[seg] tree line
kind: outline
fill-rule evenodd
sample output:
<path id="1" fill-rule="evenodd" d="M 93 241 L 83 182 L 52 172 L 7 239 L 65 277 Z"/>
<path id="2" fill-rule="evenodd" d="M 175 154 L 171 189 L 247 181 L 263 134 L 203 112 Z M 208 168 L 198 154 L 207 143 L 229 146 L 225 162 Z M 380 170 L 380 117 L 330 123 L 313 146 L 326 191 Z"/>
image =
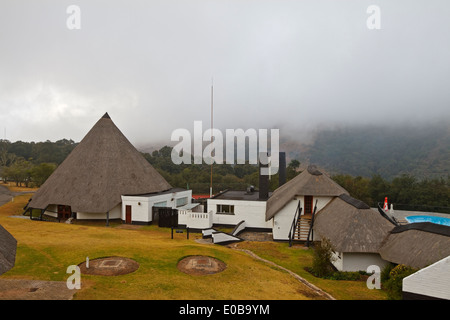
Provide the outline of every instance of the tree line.
<path id="1" fill-rule="evenodd" d="M 408 174 L 403 174 L 390 180 L 384 179 L 379 174 L 374 175 L 370 178 L 366 178 L 359 176 L 355 177 L 350 175 L 332 175 L 332 179 L 348 191 L 350 195 L 364 202 L 375 208 L 379 202 L 383 205 L 386 196 L 389 204 L 394 203 L 394 209 L 403 210 L 425 211 L 450 213 L 450 176 L 437 178 L 430 178 L 420 179 Z"/>
<path id="2" fill-rule="evenodd" d="M 347 174 L 337 174 L 330 177 L 349 192 L 351 196 L 364 202 L 375 208 L 380 202 L 382 205 L 386 196 L 389 203 L 394 203 L 395 208 L 402 210 L 409 210 L 443 212 L 450 212 L 450 176 L 444 177 L 419 179 L 409 174 L 402 174 L 392 179 L 385 179 L 379 173 L 370 177 L 354 176 Z M 211 170 L 211 166 L 206 164 L 192 165 L 175 165 L 171 160 L 171 148 L 167 146 L 144 156 L 164 177 L 172 186 L 192 189 L 194 194 L 199 193 L 209 193 Z M 257 165 L 244 164 L 236 165 L 223 164 L 213 166 L 212 176 L 214 193 L 227 189 L 244 190 L 251 185 L 259 188 L 259 169 Z M 301 173 L 299 160 L 293 159 L 288 164 L 286 170 L 286 180 L 288 181 Z M 269 187 L 272 192 L 278 187 L 278 173 L 269 180 Z"/>
<path id="3" fill-rule="evenodd" d="M 166 146 L 158 150 L 143 154 L 149 163 L 174 187 L 188 188 L 193 190 L 193 194 L 209 194 L 211 182 L 211 171 L 212 177 L 213 192 L 216 193 L 226 189 L 241 190 L 245 190 L 250 186 L 259 187 L 259 169 L 258 165 L 250 164 L 213 164 L 212 166 L 204 163 L 200 164 L 174 164 L 171 159 L 172 147 Z M 296 160 L 292 160 L 288 165 L 286 169 L 286 178 L 288 180 L 299 174 L 298 168 L 301 163 Z M 269 183 L 270 190 L 275 190 L 278 186 L 278 174 L 271 176 Z"/>
<path id="4" fill-rule="evenodd" d="M 15 182 L 17 186 L 41 186 L 57 167 L 77 145 L 73 140 L 62 139 L 55 142 L 48 141 L 42 142 L 22 142 L 24 141 L 11 142 L 7 140 L 0 140 L 0 177 L 5 182 L 10 181 Z"/>
<path id="5" fill-rule="evenodd" d="M 384 178 L 378 173 L 370 177 L 354 176 L 347 174 L 332 175 L 332 179 L 348 191 L 350 195 L 365 202 L 374 208 L 379 202 L 383 203 L 385 196 L 398 209 L 424 211 L 450 212 L 450 176 L 445 177 L 420 179 L 408 174 L 403 174 L 389 180 Z M 7 140 L 0 140 L 0 176 L 5 181 L 12 181 L 19 185 L 40 187 L 57 167 L 77 145 L 73 140 L 62 139 L 55 142 L 46 141 L 37 143 L 20 141 L 12 143 Z M 142 153 L 145 159 L 174 187 L 192 189 L 194 194 L 209 194 L 211 179 L 211 166 L 207 164 L 174 164 L 171 159 L 172 147 L 166 146 L 151 153 Z M 226 189 L 245 190 L 250 186 L 259 187 L 259 169 L 257 165 L 247 164 L 230 164 L 212 165 L 212 174 L 213 192 L 217 193 Z M 299 160 L 293 159 L 288 164 L 286 170 L 286 180 L 288 181 L 301 173 Z M 272 192 L 278 187 L 278 174 L 271 176 L 269 183 L 269 187 Z"/>

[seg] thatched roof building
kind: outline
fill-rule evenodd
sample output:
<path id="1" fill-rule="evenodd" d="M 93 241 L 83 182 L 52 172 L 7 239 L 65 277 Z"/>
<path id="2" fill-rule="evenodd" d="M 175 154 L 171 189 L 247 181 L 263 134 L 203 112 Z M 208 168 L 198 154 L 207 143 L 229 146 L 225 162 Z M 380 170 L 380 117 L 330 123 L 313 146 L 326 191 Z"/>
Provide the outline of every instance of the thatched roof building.
<path id="1" fill-rule="evenodd" d="M 0 225 L 0 275 L 8 271 L 14 266 L 15 262 L 16 251 L 17 245 L 17 240 L 5 229 Z"/>
<path id="2" fill-rule="evenodd" d="M 121 203 L 121 195 L 130 194 L 143 194 L 159 192 L 171 189 L 169 184 L 149 163 L 142 155 L 127 139 L 117 127 L 106 113 L 93 127 L 76 147 L 33 196 L 27 207 L 45 209 L 50 205 L 61 205 L 70 206 L 73 212 L 105 213 Z"/>
<path id="3" fill-rule="evenodd" d="M 388 261 L 398 264 L 404 264 L 414 268 L 423 268 L 436 262 L 450 255 L 450 227 L 442 225 L 426 222 L 421 223 L 414 223 L 398 226 L 393 229 L 382 245 L 379 251 L 382 258 Z"/>
<path id="4" fill-rule="evenodd" d="M 366 253 L 377 253 L 383 241 L 392 229 L 394 225 L 362 201 L 355 199 L 348 195 L 343 194 L 328 203 L 324 208 L 320 210 L 316 216 L 314 224 L 314 231 L 319 233 L 319 235 L 329 239 L 336 251 L 341 252 Z"/>
<path id="5" fill-rule="evenodd" d="M 347 191 L 329 177 L 318 170 L 316 166 L 310 165 L 307 169 L 297 176 L 275 190 L 267 202 L 266 213 L 266 221 L 271 219 L 278 212 L 292 200 L 293 200 L 298 196 L 310 195 L 317 196 L 338 196 L 342 194 L 348 194 Z"/>

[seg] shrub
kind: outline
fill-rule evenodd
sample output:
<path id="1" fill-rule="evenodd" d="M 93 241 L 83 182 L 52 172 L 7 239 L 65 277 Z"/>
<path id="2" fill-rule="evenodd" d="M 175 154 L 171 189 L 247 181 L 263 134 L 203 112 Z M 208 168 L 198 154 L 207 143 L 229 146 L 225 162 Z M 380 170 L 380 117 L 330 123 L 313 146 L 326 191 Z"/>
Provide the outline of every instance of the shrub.
<path id="1" fill-rule="evenodd" d="M 328 279 L 333 280 L 341 280 L 358 281 L 362 279 L 362 273 L 355 271 L 357 272 L 351 272 L 335 271 L 337 272 L 333 272 L 328 278 Z"/>
<path id="2" fill-rule="evenodd" d="M 389 280 L 389 275 L 391 271 L 395 266 L 395 264 L 389 263 L 385 265 L 385 266 L 381 272 L 380 276 L 382 284 Z"/>
<path id="3" fill-rule="evenodd" d="M 334 271 L 334 270 L 331 264 L 333 260 L 332 254 L 333 248 L 329 240 L 325 238 L 321 238 L 323 239 L 314 247 L 313 256 L 313 262 L 312 266 L 311 271 L 315 276 L 320 277 L 327 277 L 331 275 Z"/>
<path id="4" fill-rule="evenodd" d="M 383 284 L 387 292 L 388 298 L 394 300 L 402 300 L 402 282 L 404 278 L 412 274 L 418 270 L 414 269 L 405 265 L 400 264 L 393 268 L 389 273 L 389 279 Z"/>

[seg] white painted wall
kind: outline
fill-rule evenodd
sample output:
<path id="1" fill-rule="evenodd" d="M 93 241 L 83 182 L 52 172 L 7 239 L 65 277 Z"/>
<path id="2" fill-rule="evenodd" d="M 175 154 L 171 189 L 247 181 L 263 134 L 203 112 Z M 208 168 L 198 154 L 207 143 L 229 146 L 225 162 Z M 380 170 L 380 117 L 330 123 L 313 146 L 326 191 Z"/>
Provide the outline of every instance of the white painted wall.
<path id="1" fill-rule="evenodd" d="M 190 204 L 192 200 L 192 190 L 181 191 L 172 193 L 152 195 L 132 196 L 122 196 L 122 210 L 120 218 L 125 222 L 126 216 L 126 205 L 130 205 L 132 214 L 132 222 L 148 223 L 152 221 L 152 207 L 156 204 L 160 202 L 166 202 L 165 207 L 176 208 L 176 200 L 187 197 L 187 203 Z"/>
<path id="2" fill-rule="evenodd" d="M 345 252 L 347 253 L 339 253 L 340 259 L 339 259 L 333 263 L 339 271 L 367 271 L 367 268 L 372 265 L 376 265 L 382 270 L 388 262 L 382 259 L 378 253 L 351 253 Z"/>
<path id="3" fill-rule="evenodd" d="M 265 220 L 266 201 L 235 200 L 223 199 L 208 199 L 207 202 L 208 212 L 212 212 L 213 216 L 213 224 L 230 225 L 236 225 L 242 220 L 246 221 L 246 228 L 263 228 L 272 229 L 272 220 L 266 221 Z M 223 214 L 217 213 L 217 204 L 226 205 L 234 205 L 234 214 Z"/>
<path id="4" fill-rule="evenodd" d="M 302 208 L 304 207 L 304 196 L 299 196 L 292 200 L 274 216 L 273 221 L 273 240 L 289 240 L 289 233 L 296 211 L 299 199 L 301 203 Z M 317 199 L 317 209 L 316 213 L 320 210 L 334 198 L 332 197 L 321 197 L 313 197 L 313 208 Z M 304 213 L 302 209 L 302 213 Z"/>
<path id="5" fill-rule="evenodd" d="M 82 212 L 77 212 L 77 219 L 84 220 L 89 220 L 89 219 L 93 220 L 97 219 L 102 220 L 106 220 L 106 212 L 102 213 Z M 109 213 L 109 219 L 120 219 L 121 217 L 121 204 L 118 204 L 117 206 L 112 209 Z M 57 210 L 58 210 L 57 205 L 49 205 L 46 211 L 45 212 L 46 215 L 51 216 L 56 218 L 58 217 Z"/>
<path id="6" fill-rule="evenodd" d="M 84 219 L 89 220 L 87 219 L 96 220 L 94 219 L 102 220 L 106 220 L 106 216 L 107 218 L 106 212 L 102 213 L 79 212 L 78 212 L 77 213 L 77 219 L 83 220 Z M 121 215 L 121 204 L 119 204 L 109 211 L 109 219 L 120 219 Z"/>

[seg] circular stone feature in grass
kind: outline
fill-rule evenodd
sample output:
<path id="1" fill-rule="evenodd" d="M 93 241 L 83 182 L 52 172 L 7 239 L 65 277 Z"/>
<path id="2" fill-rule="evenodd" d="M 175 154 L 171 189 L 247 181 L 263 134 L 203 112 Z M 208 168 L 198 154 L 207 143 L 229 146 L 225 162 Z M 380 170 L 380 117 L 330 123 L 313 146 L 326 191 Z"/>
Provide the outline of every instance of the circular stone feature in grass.
<path id="1" fill-rule="evenodd" d="M 122 257 L 107 257 L 105 258 L 101 258 L 89 260 L 89 269 L 86 265 L 86 261 L 78 265 L 82 274 L 93 275 L 112 276 L 123 275 L 134 272 L 139 268 L 139 264 L 134 260 L 128 258 Z"/>
<path id="2" fill-rule="evenodd" d="M 192 275 L 204 275 L 213 274 L 221 272 L 227 268 L 226 264 L 222 261 L 212 257 L 206 256 L 189 256 L 184 258 L 178 262 L 177 267 L 182 272 Z"/>

